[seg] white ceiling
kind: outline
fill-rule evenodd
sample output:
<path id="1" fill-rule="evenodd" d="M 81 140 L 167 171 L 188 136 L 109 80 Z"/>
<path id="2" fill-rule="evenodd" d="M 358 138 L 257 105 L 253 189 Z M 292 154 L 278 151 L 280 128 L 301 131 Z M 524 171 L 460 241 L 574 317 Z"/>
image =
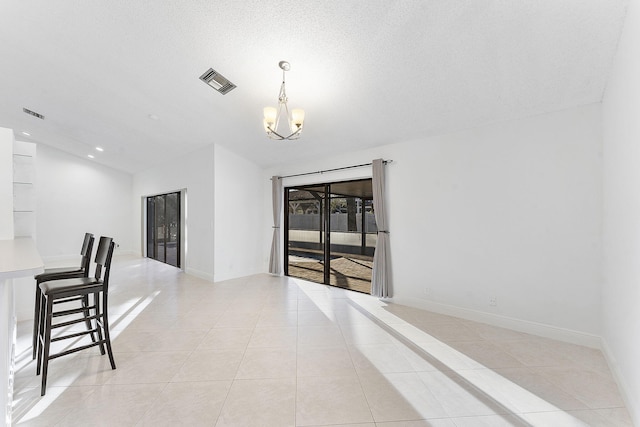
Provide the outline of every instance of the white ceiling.
<path id="1" fill-rule="evenodd" d="M 108 0 L 1 0 L 0 5 L 0 126 L 14 129 L 19 139 L 43 143 L 82 157 L 92 152 L 100 163 L 129 172 L 139 171 L 215 142 L 263 165 L 387 144 L 601 101 L 626 11 L 627 0 L 249 0 Z M 278 62 L 284 59 L 292 63 L 286 82 L 290 107 L 301 107 L 306 111 L 305 131 L 299 141 L 271 141 L 262 130 L 262 107 L 276 104 L 281 76 Z M 238 86 L 224 97 L 203 83 L 198 77 L 211 66 Z M 23 106 L 46 116 L 44 122 L 24 113 Z M 104 154 L 93 151 L 96 144 L 105 148 Z M 20 134 L 21 130 L 31 132 L 29 139 Z"/>

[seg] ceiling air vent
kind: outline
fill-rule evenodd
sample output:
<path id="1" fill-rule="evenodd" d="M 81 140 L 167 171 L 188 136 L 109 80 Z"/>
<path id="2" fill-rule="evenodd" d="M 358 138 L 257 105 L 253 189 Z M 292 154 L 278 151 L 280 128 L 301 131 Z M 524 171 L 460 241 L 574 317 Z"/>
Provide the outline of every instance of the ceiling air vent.
<path id="1" fill-rule="evenodd" d="M 237 87 L 223 76 L 216 71 L 211 68 L 200 77 L 200 79 L 217 91 L 224 95 L 232 90 Z"/>
<path id="2" fill-rule="evenodd" d="M 42 115 L 36 112 L 30 110 L 26 108 L 23 108 L 23 112 L 24 112 L 28 114 L 38 118 L 44 120 L 44 115 Z"/>

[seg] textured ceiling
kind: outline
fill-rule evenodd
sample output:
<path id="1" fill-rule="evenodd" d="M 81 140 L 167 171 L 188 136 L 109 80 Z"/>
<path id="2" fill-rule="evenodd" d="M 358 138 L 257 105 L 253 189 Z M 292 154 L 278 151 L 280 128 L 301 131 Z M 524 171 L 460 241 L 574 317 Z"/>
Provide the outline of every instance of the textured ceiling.
<path id="1" fill-rule="evenodd" d="M 93 151 L 97 162 L 129 172 L 139 171 L 215 142 L 264 166 L 292 160 L 387 144 L 601 101 L 626 11 L 627 0 L 409 0 L 305 1 L 283 0 L 217 1 L 133 0 L 3 0 L 0 4 L 0 126 L 14 128 L 20 139 L 43 143 L 83 157 Z M 281 75 L 278 60 L 289 60 L 292 68 L 287 74 L 288 105 L 306 110 L 305 132 L 297 142 L 268 140 L 262 129 L 262 107 L 276 104 Z M 238 86 L 223 97 L 197 78 L 211 66 Z M 44 121 L 22 113 L 23 106 L 46 116 Z M 96 145 L 106 148 L 102 154 L 92 150 Z M 19 134 L 23 130 L 32 133 L 29 139 Z"/>

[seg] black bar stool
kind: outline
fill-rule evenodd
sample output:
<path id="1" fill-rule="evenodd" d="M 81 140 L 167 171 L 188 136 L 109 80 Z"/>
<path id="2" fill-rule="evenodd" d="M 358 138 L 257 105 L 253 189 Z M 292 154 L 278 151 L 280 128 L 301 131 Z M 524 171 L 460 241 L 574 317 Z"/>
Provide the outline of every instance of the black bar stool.
<path id="1" fill-rule="evenodd" d="M 56 280 L 81 277 L 88 277 L 92 251 L 94 240 L 94 235 L 90 233 L 85 233 L 81 253 L 81 261 L 79 266 L 73 267 L 66 267 L 45 269 L 43 273 L 39 274 L 34 277 L 36 283 L 34 309 L 34 319 L 32 344 L 33 348 L 32 353 L 32 359 L 36 358 L 38 342 L 38 328 L 41 308 L 40 305 L 40 294 L 39 284 L 51 280 Z M 86 304 L 86 299 L 83 299 L 83 304 Z M 90 324 L 86 325 L 90 328 Z"/>
<path id="2" fill-rule="evenodd" d="M 101 354 L 105 355 L 105 344 L 112 369 L 116 368 L 111 346 L 108 317 L 108 287 L 111 262 L 115 245 L 111 237 L 100 237 L 95 259 L 95 277 L 85 277 L 48 281 L 40 284 L 41 302 L 40 322 L 38 335 L 39 347 L 37 365 L 37 374 L 42 374 L 41 396 L 45 395 L 49 359 L 50 360 L 95 346 L 99 346 Z M 84 335 L 97 333 L 98 339 L 89 344 L 71 348 L 55 354 L 50 354 L 50 348 L 51 342 L 80 337 Z M 59 301 L 66 301 L 70 298 L 85 297 L 89 300 L 89 295 L 93 295 L 92 299 L 93 305 L 73 309 L 54 311 L 54 304 Z M 81 322 L 95 322 L 95 326 L 86 331 L 70 333 L 66 335 L 51 337 L 52 330 L 72 325 Z M 52 319 L 72 314 L 83 313 L 82 317 L 54 324 Z"/>

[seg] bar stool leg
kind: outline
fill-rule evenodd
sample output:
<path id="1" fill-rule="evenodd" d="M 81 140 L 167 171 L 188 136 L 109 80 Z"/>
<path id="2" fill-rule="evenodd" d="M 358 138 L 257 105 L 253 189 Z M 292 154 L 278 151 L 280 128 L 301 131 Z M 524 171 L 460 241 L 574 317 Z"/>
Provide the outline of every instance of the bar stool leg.
<path id="1" fill-rule="evenodd" d="M 97 333 L 99 341 L 99 347 L 101 355 L 105 355 L 105 350 L 103 332 L 103 328 L 104 320 L 101 316 L 100 305 L 99 293 L 93 293 L 93 297 L 95 309 L 96 321 L 96 325 Z"/>
<path id="2" fill-rule="evenodd" d="M 38 352 L 37 353 L 37 358 L 36 375 L 41 375 L 42 359 L 43 355 L 44 333 L 45 323 L 44 319 L 46 315 L 45 311 L 47 306 L 44 303 L 42 295 L 41 294 L 40 303 L 40 309 L 38 326 L 37 343 Z M 40 289 L 37 290 L 40 292 Z"/>
<path id="3" fill-rule="evenodd" d="M 33 328 L 32 351 L 32 359 L 36 359 L 38 347 L 38 331 L 39 325 L 40 307 L 41 293 L 39 287 L 39 283 L 36 279 L 35 297 L 34 306 L 34 321 Z"/>
<path id="4" fill-rule="evenodd" d="M 112 369 L 116 369 L 116 367 L 111 344 L 109 326 L 108 314 L 107 295 L 103 293 L 103 313 L 102 320 L 104 331 L 106 343 L 107 351 L 110 362 Z"/>
<path id="5" fill-rule="evenodd" d="M 41 396 L 44 396 L 46 392 L 46 388 L 48 368 L 50 347 L 51 339 L 51 335 L 52 315 L 53 303 L 52 298 L 45 297 L 46 301 L 46 316 L 44 320 L 45 324 L 44 331 L 44 339 L 42 355 L 42 375 Z"/>

